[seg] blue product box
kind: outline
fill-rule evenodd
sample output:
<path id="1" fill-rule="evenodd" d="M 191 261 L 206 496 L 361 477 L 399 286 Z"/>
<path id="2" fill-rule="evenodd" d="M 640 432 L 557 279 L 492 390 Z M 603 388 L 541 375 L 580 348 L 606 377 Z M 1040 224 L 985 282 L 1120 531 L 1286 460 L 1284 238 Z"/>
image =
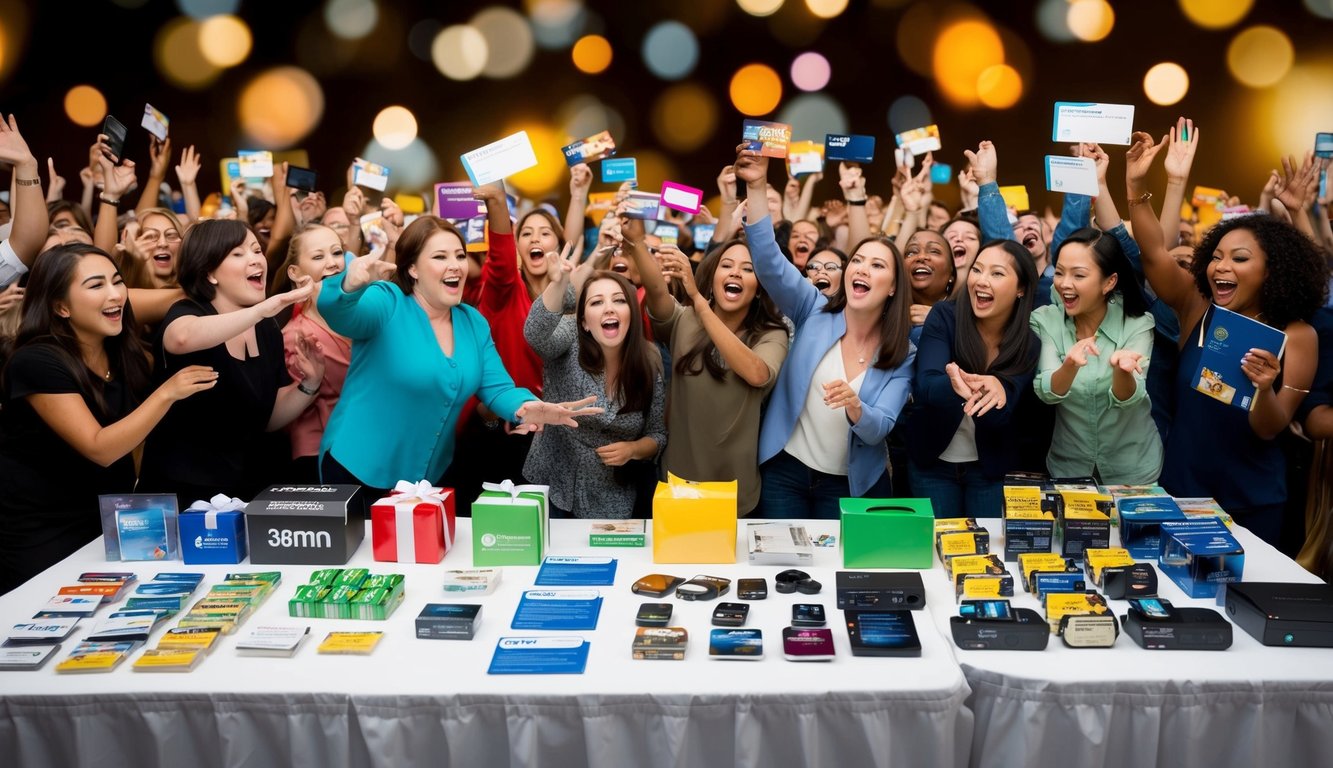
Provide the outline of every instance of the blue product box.
<path id="1" fill-rule="evenodd" d="M 1160 529 L 1162 522 L 1186 520 L 1186 516 L 1170 496 L 1141 496 L 1119 498 L 1116 503 L 1120 520 L 1120 532 L 1121 546 L 1129 551 L 1130 555 L 1137 559 L 1157 557 L 1160 551 L 1161 537 Z"/>
<path id="2" fill-rule="evenodd" d="M 247 544 L 244 512 L 232 511 L 213 513 L 194 510 L 184 510 L 179 516 L 180 545 L 185 564 L 234 564 L 242 562 L 247 555 Z"/>
<path id="3" fill-rule="evenodd" d="M 99 496 L 99 508 L 107 561 L 170 560 L 179 559 L 177 547 L 177 500 L 173 494 L 124 494 Z"/>
<path id="4" fill-rule="evenodd" d="M 1196 598 L 1216 597 L 1219 585 L 1241 581 L 1244 567 L 1244 549 L 1224 524 L 1215 519 L 1167 521 L 1160 523 L 1159 569 L 1179 586 L 1188 596 Z"/>

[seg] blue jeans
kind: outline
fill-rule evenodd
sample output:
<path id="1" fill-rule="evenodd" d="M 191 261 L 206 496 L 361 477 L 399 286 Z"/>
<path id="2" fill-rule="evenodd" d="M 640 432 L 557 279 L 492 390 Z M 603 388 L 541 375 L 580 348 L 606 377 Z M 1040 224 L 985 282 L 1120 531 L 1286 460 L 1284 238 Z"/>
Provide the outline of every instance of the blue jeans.
<path id="1" fill-rule="evenodd" d="M 761 496 L 757 509 L 746 519 L 798 519 L 803 518 L 833 520 L 840 519 L 840 499 L 851 497 L 848 476 L 828 474 L 810 468 L 784 450 L 761 466 Z M 863 497 L 870 498 L 892 498 L 892 489 L 890 480 L 886 471 Z"/>
<path id="2" fill-rule="evenodd" d="M 1003 493 L 1002 482 L 987 480 L 981 470 L 979 462 L 956 463 L 940 462 L 934 466 L 923 468 L 915 462 L 909 462 L 909 474 L 912 491 L 920 498 L 930 498 L 936 518 L 957 517 L 993 518 L 1002 516 L 1003 506 Z"/>

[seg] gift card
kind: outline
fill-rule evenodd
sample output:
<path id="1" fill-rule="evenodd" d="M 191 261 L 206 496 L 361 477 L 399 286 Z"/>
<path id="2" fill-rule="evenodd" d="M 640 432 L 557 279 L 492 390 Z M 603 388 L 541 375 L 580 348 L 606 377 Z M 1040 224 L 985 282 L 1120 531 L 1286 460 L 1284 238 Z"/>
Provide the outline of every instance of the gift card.
<path id="1" fill-rule="evenodd" d="M 746 150 L 757 151 L 762 156 L 773 158 L 786 158 L 791 136 L 791 126 L 786 124 L 747 119 L 743 121 L 743 140 L 747 142 Z"/>
<path id="2" fill-rule="evenodd" d="M 571 167 L 576 164 L 593 162 L 605 159 L 615 154 L 616 148 L 615 143 L 608 131 L 603 131 L 595 135 L 575 142 L 561 148 L 567 163 Z"/>
<path id="3" fill-rule="evenodd" d="M 873 160 L 875 145 L 875 140 L 874 136 L 856 135 L 827 134 L 825 138 L 825 156 L 828 161 L 838 161 L 867 163 Z"/>
<path id="4" fill-rule="evenodd" d="M 673 223 L 657 221 L 652 234 L 659 238 L 661 245 L 679 246 L 680 226 Z"/>
<path id="5" fill-rule="evenodd" d="M 1225 203 L 1225 194 L 1224 190 L 1217 188 L 1211 188 L 1203 186 L 1196 186 L 1192 194 L 1192 204 L 1197 207 L 1206 207 L 1215 208 L 1219 207 Z"/>
<path id="6" fill-rule="evenodd" d="M 242 178 L 268 178 L 273 176 L 273 157 L 271 151 L 250 151 L 242 150 L 237 152 L 238 158 L 238 176 Z"/>
<path id="7" fill-rule="evenodd" d="M 714 629 L 710 631 L 709 654 L 710 659 L 731 660 L 761 660 L 764 654 L 762 631 L 758 629 Z"/>
<path id="8" fill-rule="evenodd" d="M 475 187 L 501 180 L 538 164 L 534 149 L 525 131 L 521 131 L 492 143 L 460 155 L 460 159 L 465 171 Z"/>
<path id="9" fill-rule="evenodd" d="M 934 163 L 931 167 L 931 172 L 930 176 L 932 184 L 939 185 L 945 185 L 951 183 L 953 179 L 953 169 L 949 164 L 941 163 Z"/>
<path id="10" fill-rule="evenodd" d="M 824 146 L 810 141 L 791 142 L 788 148 L 788 163 L 789 173 L 794 176 L 802 176 L 814 173 L 822 173 L 824 166 Z"/>
<path id="11" fill-rule="evenodd" d="M 697 214 L 702 203 L 703 195 L 703 190 L 669 181 L 664 181 L 661 188 L 660 197 L 660 204 L 671 209 L 691 214 Z"/>
<path id="12" fill-rule="evenodd" d="M 804 628 L 788 627 L 783 629 L 784 656 L 791 661 L 832 661 L 835 655 L 832 631 L 827 628 Z"/>
<path id="13" fill-rule="evenodd" d="M 1049 156 L 1045 156 L 1046 189 L 1055 192 L 1078 194 L 1094 197 L 1099 193 L 1096 165 L 1094 159 L 1083 157 L 1057 156 Z"/>
<path id="14" fill-rule="evenodd" d="M 450 183 L 437 183 L 434 187 L 437 201 L 438 217 L 448 219 L 468 219 L 486 214 L 486 209 L 483 202 L 473 197 L 474 189 L 469 182 L 452 182 Z"/>
<path id="15" fill-rule="evenodd" d="M 692 232 L 694 246 L 696 250 L 705 251 L 710 247 L 712 239 L 716 229 L 716 224 L 704 224 L 701 223 L 693 225 Z"/>
<path id="16" fill-rule="evenodd" d="M 661 195 L 636 190 L 629 193 L 625 201 L 625 205 L 622 215 L 628 218 L 646 220 L 657 220 L 661 200 Z"/>
<path id="17" fill-rule="evenodd" d="M 627 157 L 625 158 L 608 158 L 601 163 L 601 182 L 606 183 L 621 183 L 627 181 L 633 181 L 637 179 L 637 163 L 635 158 Z"/>
<path id="18" fill-rule="evenodd" d="M 499 639 L 487 674 L 582 674 L 585 670 L 590 646 L 586 640 L 579 636 L 550 636 L 546 637 L 503 637 Z"/>
<path id="19" fill-rule="evenodd" d="M 1014 209 L 1016 211 L 1025 211 L 1031 209 L 1028 193 L 1025 186 L 1019 185 L 1012 186 L 1003 186 L 999 187 L 999 191 L 1007 207 Z"/>
<path id="20" fill-rule="evenodd" d="M 353 165 L 353 184 L 382 192 L 386 190 L 390 171 L 385 166 L 367 161 L 361 158 L 356 158 Z"/>
<path id="21" fill-rule="evenodd" d="M 151 105 L 146 103 L 144 110 L 144 114 L 141 125 L 160 141 L 165 141 L 168 134 L 169 118 Z"/>
<path id="22" fill-rule="evenodd" d="M 900 133 L 895 135 L 895 140 L 898 146 L 909 151 L 914 155 L 922 155 L 928 152 L 937 151 L 942 148 L 938 126 L 933 124 Z"/>
<path id="23" fill-rule="evenodd" d="M 1129 145 L 1133 128 L 1134 105 L 1106 104 L 1082 102 L 1055 102 L 1052 141 Z"/>

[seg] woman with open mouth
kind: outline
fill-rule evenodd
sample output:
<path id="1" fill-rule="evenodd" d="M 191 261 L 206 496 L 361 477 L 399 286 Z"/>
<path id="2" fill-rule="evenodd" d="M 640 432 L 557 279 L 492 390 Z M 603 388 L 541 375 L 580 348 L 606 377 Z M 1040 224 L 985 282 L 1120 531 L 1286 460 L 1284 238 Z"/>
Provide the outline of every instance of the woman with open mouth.
<path id="1" fill-rule="evenodd" d="M 776 381 L 789 347 L 787 329 L 778 310 L 758 282 L 749 248 L 742 239 L 731 239 L 713 246 L 696 268 L 675 246 L 659 246 L 656 263 L 642 242 L 643 222 L 625 219 L 622 228 L 626 250 L 634 255 L 643 283 L 656 338 L 667 340 L 674 367 L 668 402 L 668 441 L 664 457 L 665 470 L 679 477 L 697 481 L 738 481 L 737 514 L 748 515 L 759 504 L 760 490 L 758 452 L 761 406 Z M 669 280 L 678 281 L 689 304 L 680 304 L 667 289 Z"/>
<path id="2" fill-rule="evenodd" d="M 813 254 L 806 263 L 803 270 L 809 280 L 821 294 L 831 298 L 841 289 L 841 275 L 846 266 L 848 259 L 846 254 L 837 248 L 826 247 Z"/>
<path id="3" fill-rule="evenodd" d="M 1127 189 L 1135 239 L 1141 247 L 1144 271 L 1152 290 L 1180 317 L 1180 352 L 1175 381 L 1176 399 L 1172 425 L 1165 444 L 1161 485 L 1174 496 L 1211 496 L 1239 523 L 1269 543 L 1278 544 L 1287 496 L 1285 457 L 1276 439 L 1288 427 L 1315 379 L 1319 339 L 1307 321 L 1323 303 L 1329 270 L 1317 246 L 1299 230 L 1268 215 L 1241 216 L 1215 224 L 1196 246 L 1190 272 L 1182 270 L 1166 248 L 1162 229 L 1150 202 L 1144 177 L 1162 147 L 1197 140 L 1197 131 L 1187 130 L 1188 138 L 1181 136 L 1181 128 L 1192 127 L 1182 118 L 1161 143 L 1145 132 L 1135 132 L 1126 159 Z M 1200 375 L 1201 341 L 1216 305 L 1283 331 L 1287 340 L 1281 358 L 1264 349 L 1250 349 L 1242 358 L 1240 367 L 1247 381 L 1227 384 L 1255 388 L 1249 409 L 1227 404 L 1194 389 Z M 1311 200 L 1303 199 L 1308 179 L 1286 178 L 1277 197 L 1293 216 L 1303 216 Z M 1317 167 L 1308 159 L 1303 175 Z"/>
<path id="4" fill-rule="evenodd" d="M 760 430 L 761 494 L 758 514 L 764 517 L 837 519 L 841 497 L 891 497 L 886 440 L 908 396 L 915 352 L 909 341 L 909 280 L 902 257 L 888 238 L 870 237 L 856 244 L 841 280 L 841 290 L 831 299 L 821 293 L 778 249 L 765 205 L 768 159 L 738 146 L 735 175 L 747 185 L 747 239 L 759 282 L 796 327 L 789 354 L 782 368 Z"/>
<path id="5" fill-rule="evenodd" d="M 1031 324 L 1041 341 L 1041 355 L 1034 387 L 1042 401 L 1056 406 L 1056 418 L 1047 467 L 1052 477 L 1095 477 L 1102 483 L 1143 485 L 1156 482 L 1162 466 L 1162 443 L 1151 415 L 1152 407 L 1145 388 L 1155 324 L 1130 264 L 1116 238 L 1092 228 L 1082 228 L 1064 238 L 1057 255 L 1053 285 L 1061 302 L 1040 307 L 1032 313 Z"/>
<path id="6" fill-rule="evenodd" d="M 12 589 L 101 535 L 98 495 L 133 492 L 136 474 L 132 454 L 176 402 L 214 387 L 219 377 L 211 367 L 184 366 L 153 390 L 148 353 L 139 337 L 125 282 L 109 254 L 89 244 L 69 244 L 46 251 L 34 262 L 27 286 L 24 315 L 8 361 L 0 378 L 0 520 L 6 534 L 0 538 L 0 595 Z"/>
<path id="7" fill-rule="evenodd" d="M 911 288 L 912 302 L 910 307 L 911 337 L 913 344 L 919 344 L 922 328 L 931 308 L 937 303 L 949 297 L 954 290 L 958 269 L 955 263 L 953 250 L 944 236 L 934 230 L 922 229 L 912 234 L 904 253 L 904 260 L 908 271 Z"/>
<path id="8" fill-rule="evenodd" d="M 1015 241 L 1007 240 L 987 242 L 972 261 L 962 290 L 949 299 L 935 303 L 925 320 L 919 349 L 908 445 L 910 482 L 913 494 L 930 498 L 937 517 L 996 517 L 1001 514 L 1003 475 L 1017 466 L 1019 458 L 1013 418 L 1023 394 L 1030 388 L 1041 345 L 1028 324 L 1037 284 L 1036 269 L 1026 250 Z"/>
<path id="9" fill-rule="evenodd" d="M 130 258 L 124 261 L 127 283 L 133 288 L 164 288 L 177 287 L 176 276 L 177 264 L 184 228 L 175 213 L 165 208 L 150 208 L 143 212 L 137 226 L 137 234 L 125 242 L 126 250 Z"/>
<path id="10" fill-rule="evenodd" d="M 974 216 L 960 216 L 952 220 L 943 228 L 942 232 L 951 252 L 956 272 L 960 274 L 966 274 L 971 262 L 979 251 L 981 240 L 981 232 Z"/>

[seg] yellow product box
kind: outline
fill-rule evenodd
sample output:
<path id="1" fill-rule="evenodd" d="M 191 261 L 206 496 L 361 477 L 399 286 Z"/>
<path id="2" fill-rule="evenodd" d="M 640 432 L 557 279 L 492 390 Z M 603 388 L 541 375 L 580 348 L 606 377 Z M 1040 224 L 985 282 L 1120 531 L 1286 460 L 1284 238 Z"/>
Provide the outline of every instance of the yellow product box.
<path id="1" fill-rule="evenodd" d="M 210 651 L 220 634 L 220 630 L 212 627 L 176 627 L 169 630 L 160 637 L 157 647 L 161 649 L 172 648 L 195 648 L 205 651 Z"/>
<path id="2" fill-rule="evenodd" d="M 102 672 L 113 670 L 125 657 L 125 653 L 121 651 L 99 651 L 86 653 L 76 653 L 58 664 L 55 668 L 56 673 Z"/>
<path id="3" fill-rule="evenodd" d="M 1126 548 L 1096 548 L 1087 550 L 1085 554 L 1085 571 L 1090 581 L 1100 587 L 1104 586 L 1104 569 L 1108 567 L 1127 567 L 1135 565 L 1135 561 Z"/>
<path id="4" fill-rule="evenodd" d="M 1090 548 L 1106 548 L 1110 542 L 1110 513 L 1113 508 L 1113 501 L 1110 495 L 1095 491 L 1073 490 L 1060 490 L 1062 513 L 1058 527 L 1059 551 L 1062 556 L 1075 559 L 1082 559 L 1084 550 Z"/>
<path id="5" fill-rule="evenodd" d="M 962 555 L 951 558 L 945 563 L 946 570 L 951 580 L 956 581 L 961 575 L 972 574 L 982 574 L 999 575 L 1007 572 L 1003 562 L 995 554 L 980 554 L 976 555 Z"/>
<path id="6" fill-rule="evenodd" d="M 1057 632 L 1062 618 L 1067 615 L 1112 615 L 1104 598 L 1098 593 L 1090 591 L 1081 593 L 1048 593 L 1045 598 L 1046 617 L 1052 633 Z"/>
<path id="7" fill-rule="evenodd" d="M 1025 591 L 1032 591 L 1032 574 L 1037 571 L 1048 572 L 1066 572 L 1070 566 L 1070 562 L 1060 554 L 1048 552 L 1022 553 L 1018 558 L 1020 573 Z"/>
<path id="8" fill-rule="evenodd" d="M 960 576 L 956 590 L 956 600 L 1013 597 L 1013 577 L 1007 573 L 1000 576 L 977 574 L 965 574 Z"/>
<path id="9" fill-rule="evenodd" d="M 975 518 L 957 517 L 951 518 L 937 518 L 934 522 L 934 528 L 936 535 L 947 532 L 966 531 L 977 531 L 984 530 L 979 524 Z"/>
<path id="10" fill-rule="evenodd" d="M 658 482 L 653 500 L 652 541 L 654 563 L 734 563 L 736 559 L 737 535 L 737 481 L 719 482 L 692 482 L 668 473 L 668 482 Z"/>
<path id="11" fill-rule="evenodd" d="M 137 672 L 189 672 L 203 659 L 204 651 L 198 648 L 160 648 L 146 650 L 134 663 L 132 669 Z"/>
<path id="12" fill-rule="evenodd" d="M 1034 486 L 1005 486 L 1003 490 L 1005 503 L 1004 525 L 1004 561 L 1016 561 L 1019 554 L 1030 552 L 1051 552 L 1054 533 L 1055 517 L 1051 508 L 1052 505 L 1041 488 Z"/>
<path id="13" fill-rule="evenodd" d="M 383 632 L 377 631 L 351 632 L 335 632 L 328 634 L 317 650 L 319 654 L 352 655 L 368 655 L 373 651 L 383 636 Z"/>

